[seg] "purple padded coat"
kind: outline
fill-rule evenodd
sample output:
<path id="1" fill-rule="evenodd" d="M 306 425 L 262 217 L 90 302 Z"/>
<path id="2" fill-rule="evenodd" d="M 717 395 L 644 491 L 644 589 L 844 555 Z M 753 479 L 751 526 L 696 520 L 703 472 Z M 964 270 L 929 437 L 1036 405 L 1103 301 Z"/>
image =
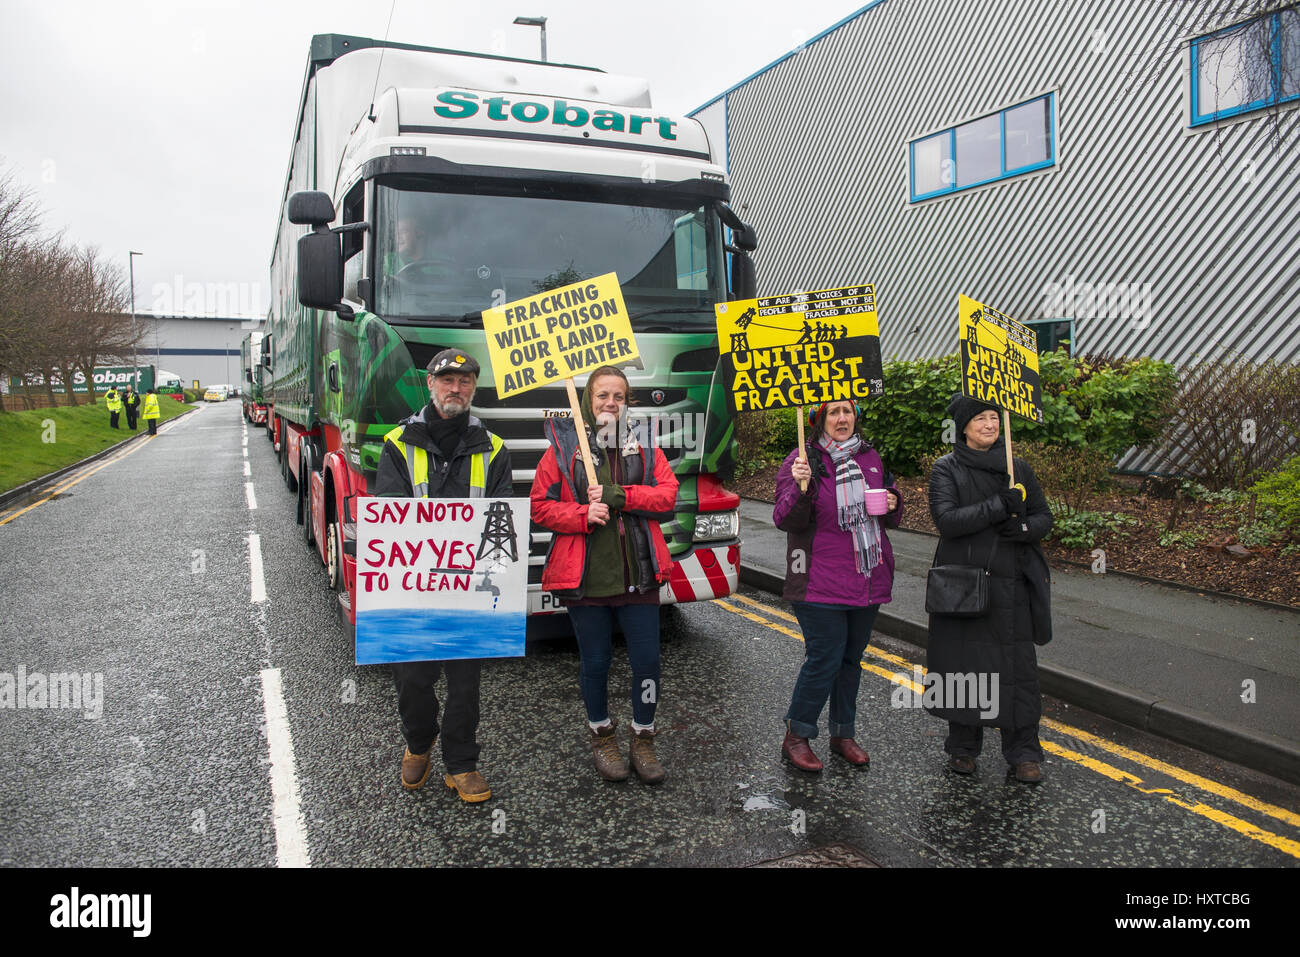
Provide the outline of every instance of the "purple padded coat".
<path id="1" fill-rule="evenodd" d="M 904 506 L 893 476 L 885 469 L 877 451 L 864 439 L 861 450 L 855 457 L 869 488 L 885 488 L 899 496 L 896 510 L 878 517 L 881 528 L 882 559 L 867 577 L 857 572 L 851 535 L 839 527 L 835 494 L 834 470 L 830 454 L 811 442 L 807 454 L 813 473 L 806 493 L 801 493 L 791 471 L 798 450 L 790 452 L 778 473 L 773 521 L 777 527 L 787 532 L 785 600 L 856 606 L 887 604 L 891 599 L 894 558 L 885 529 L 898 527 Z"/>

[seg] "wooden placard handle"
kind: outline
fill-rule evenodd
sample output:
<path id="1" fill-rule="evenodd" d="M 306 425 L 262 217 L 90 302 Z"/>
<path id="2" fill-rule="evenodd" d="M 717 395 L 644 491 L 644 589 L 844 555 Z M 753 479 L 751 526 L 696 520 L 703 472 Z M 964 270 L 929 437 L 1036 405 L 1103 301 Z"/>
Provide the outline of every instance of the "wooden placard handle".
<path id="1" fill-rule="evenodd" d="M 582 457 L 590 489 L 598 484 L 595 469 L 593 465 L 591 452 L 586 432 L 585 423 L 581 412 L 580 403 L 573 378 L 568 376 L 565 381 Z"/>
<path id="2" fill-rule="evenodd" d="M 1009 477 L 1009 487 L 1014 488 L 1016 484 L 1014 472 L 1011 434 L 1009 413 L 1004 409 L 1002 412 L 1002 418 L 1007 469 Z"/>
<path id="3" fill-rule="evenodd" d="M 797 460 L 803 462 L 807 462 L 805 443 L 804 416 L 804 407 L 800 405 L 796 408 L 797 416 L 797 435 L 799 456 Z M 801 493 L 807 490 L 808 480 L 801 480 L 798 482 Z"/>

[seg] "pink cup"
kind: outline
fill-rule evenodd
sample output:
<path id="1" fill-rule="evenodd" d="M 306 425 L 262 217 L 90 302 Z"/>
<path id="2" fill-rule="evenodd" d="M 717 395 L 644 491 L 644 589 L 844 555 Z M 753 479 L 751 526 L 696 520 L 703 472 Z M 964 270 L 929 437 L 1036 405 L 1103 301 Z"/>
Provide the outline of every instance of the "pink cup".
<path id="1" fill-rule="evenodd" d="M 885 515 L 888 511 L 888 492 L 884 489 L 867 489 L 865 492 L 865 500 L 867 513 L 871 515 Z"/>

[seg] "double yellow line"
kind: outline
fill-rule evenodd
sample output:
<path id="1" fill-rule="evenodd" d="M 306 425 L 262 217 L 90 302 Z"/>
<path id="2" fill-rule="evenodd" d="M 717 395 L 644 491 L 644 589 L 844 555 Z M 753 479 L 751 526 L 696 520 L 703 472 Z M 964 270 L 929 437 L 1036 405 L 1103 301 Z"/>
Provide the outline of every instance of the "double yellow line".
<path id="1" fill-rule="evenodd" d="M 1040 739 L 1045 751 L 1146 794 L 1155 796 L 1300 859 L 1300 842 L 1274 833 L 1194 799 L 1186 799 L 1171 789 L 1151 785 L 1134 774 L 1051 741 Z M 1300 827 L 1300 814 L 1265 802 L 1230 787 L 1053 719 L 1042 718 L 1039 726 L 1074 738 L 1088 746 L 1093 747 L 1294 827 Z M 797 624 L 797 619 L 789 613 L 739 594 L 734 594 L 725 599 L 714 600 L 713 604 L 766 628 L 802 641 L 802 633 L 768 618 Z M 924 690 L 908 677 L 864 659 L 860 664 L 863 669 L 919 694 Z M 868 646 L 866 655 L 906 669 L 909 675 L 917 663 Z M 762 611 L 760 615 L 732 602 Z"/>

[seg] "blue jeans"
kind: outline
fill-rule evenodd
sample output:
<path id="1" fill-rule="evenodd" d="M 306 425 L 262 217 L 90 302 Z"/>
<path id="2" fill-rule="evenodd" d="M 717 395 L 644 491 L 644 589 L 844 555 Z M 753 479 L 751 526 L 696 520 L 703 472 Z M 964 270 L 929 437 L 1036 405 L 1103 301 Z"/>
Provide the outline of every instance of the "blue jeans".
<path id="1" fill-rule="evenodd" d="M 568 611 L 573 624 L 581 655 L 580 687 L 589 722 L 599 724 L 608 720 L 607 683 L 612 657 L 612 636 L 616 616 L 625 636 L 632 675 L 631 699 L 634 722 L 645 727 L 653 723 L 660 689 L 659 607 L 656 603 L 612 606 L 569 606 Z"/>
<path id="2" fill-rule="evenodd" d="M 800 737 L 813 738 L 817 736 L 820 715 L 828 700 L 830 704 L 829 732 L 832 737 L 855 737 L 856 702 L 861 676 L 860 660 L 867 645 L 879 606 L 840 606 L 794 601 L 793 609 L 804 636 L 805 660 L 797 679 L 786 718 L 791 732 Z"/>

